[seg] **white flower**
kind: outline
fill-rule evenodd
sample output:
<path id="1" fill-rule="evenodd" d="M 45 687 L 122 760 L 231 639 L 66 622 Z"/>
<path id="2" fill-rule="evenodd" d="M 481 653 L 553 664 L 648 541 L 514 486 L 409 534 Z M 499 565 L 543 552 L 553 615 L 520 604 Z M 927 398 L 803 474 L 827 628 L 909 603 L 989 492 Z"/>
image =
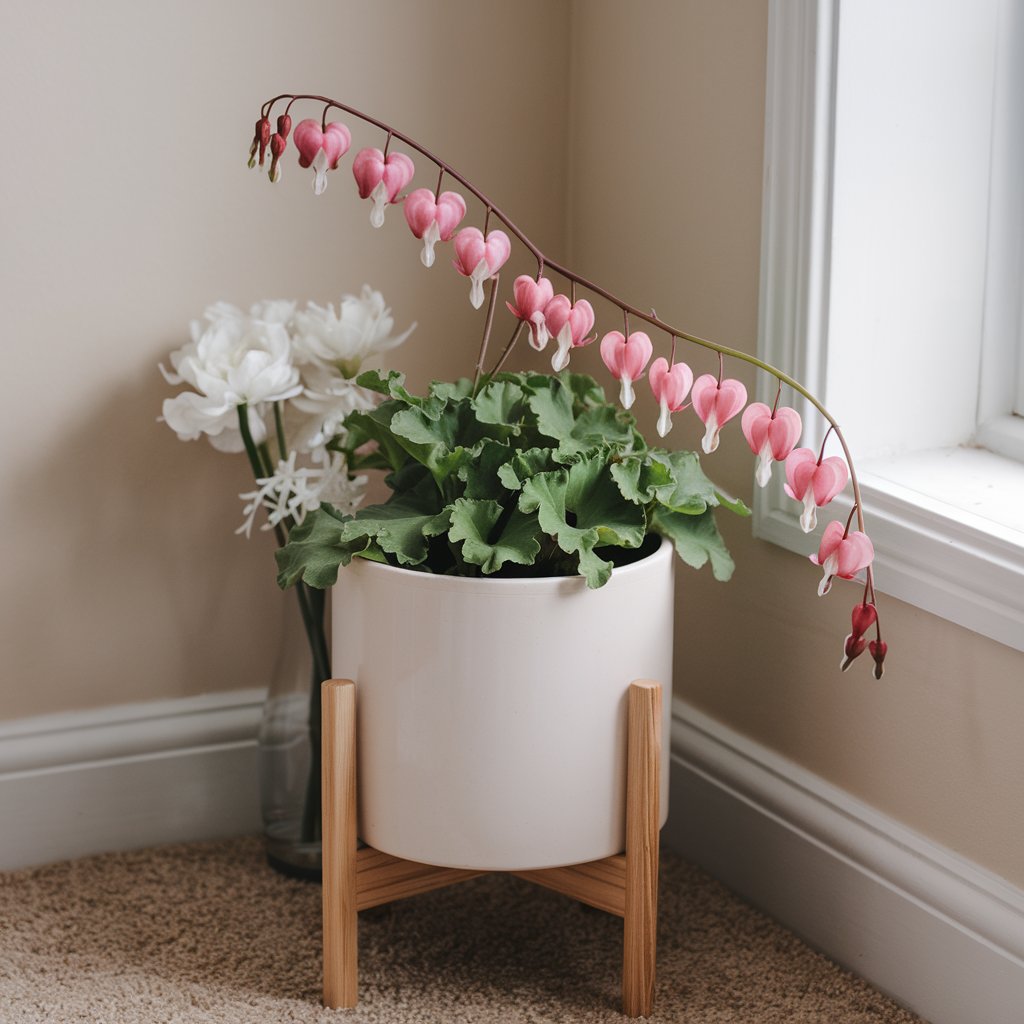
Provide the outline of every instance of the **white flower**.
<path id="1" fill-rule="evenodd" d="M 288 300 L 264 300 L 254 304 L 250 308 L 250 316 L 255 320 L 259 320 L 269 324 L 280 324 L 288 328 L 295 313 L 296 302 Z"/>
<path id="2" fill-rule="evenodd" d="M 292 364 L 291 340 L 283 323 L 249 318 L 236 308 L 225 303 L 219 303 L 206 310 L 204 321 L 192 323 L 192 341 L 170 355 L 174 373 L 160 368 L 169 383 L 190 385 L 196 391 L 183 393 L 163 403 L 163 418 L 182 440 L 193 440 L 206 433 L 216 448 L 227 451 L 239 451 L 243 447 L 239 428 L 237 408 L 248 404 L 250 430 L 257 445 L 267 438 L 261 406 L 266 403 L 288 399 L 301 391 L 298 369 Z"/>
<path id="3" fill-rule="evenodd" d="M 293 341 L 297 360 L 301 363 L 333 368 L 349 379 L 356 376 L 363 361 L 370 355 L 392 349 L 403 343 L 416 325 L 411 325 L 403 334 L 391 336 L 394 320 L 381 294 L 364 284 L 359 297 L 349 295 L 343 296 L 337 315 L 332 304 L 324 307 L 309 302 L 305 311 L 295 312 Z"/>
<path id="4" fill-rule="evenodd" d="M 344 457 L 339 453 L 329 453 L 323 448 L 313 453 L 314 462 L 321 463 L 319 467 L 296 467 L 296 451 L 290 452 L 288 459 L 278 462 L 274 475 L 256 480 L 259 489 L 239 495 L 246 503 L 243 510 L 246 519 L 236 532 L 249 536 L 259 508 L 267 509 L 267 519 L 260 529 L 269 530 L 289 518 L 297 525 L 303 521 L 307 513 L 319 508 L 322 502 L 327 501 L 343 512 L 351 513 L 363 499 L 367 477 L 361 476 L 350 479 Z"/>
<path id="5" fill-rule="evenodd" d="M 354 410 L 370 410 L 377 404 L 377 395 L 356 385 L 351 381 L 338 375 L 337 371 L 314 364 L 308 364 L 302 368 L 302 376 L 305 386 L 301 394 L 292 399 L 286 427 L 289 445 L 301 452 L 308 452 L 322 447 L 344 431 L 343 422 Z"/>

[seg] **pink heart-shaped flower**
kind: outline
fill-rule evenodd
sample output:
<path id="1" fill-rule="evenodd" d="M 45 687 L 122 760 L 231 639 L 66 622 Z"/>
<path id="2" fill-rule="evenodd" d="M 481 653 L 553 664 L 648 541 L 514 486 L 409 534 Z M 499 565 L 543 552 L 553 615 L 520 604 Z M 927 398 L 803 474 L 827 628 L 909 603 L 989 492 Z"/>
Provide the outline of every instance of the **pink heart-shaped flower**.
<path id="1" fill-rule="evenodd" d="M 745 386 L 739 381 L 734 379 L 725 379 L 721 380 L 710 374 L 704 374 L 694 382 L 691 392 L 691 399 L 694 410 L 707 427 L 702 443 L 703 452 L 709 454 L 718 448 L 720 430 L 727 421 L 737 415 L 746 403 L 747 394 Z"/>
<path id="2" fill-rule="evenodd" d="M 713 414 L 719 427 L 738 414 L 746 403 L 747 394 L 745 386 L 739 381 L 734 379 L 724 379 L 720 382 L 713 374 L 704 374 L 694 382 L 691 392 L 691 399 L 694 410 L 703 422 L 707 423 Z"/>
<path id="3" fill-rule="evenodd" d="M 304 168 L 310 167 L 320 152 L 324 151 L 327 169 L 335 170 L 340 159 L 347 151 L 351 143 L 351 137 L 348 128 L 340 122 L 331 122 L 323 129 L 315 119 L 305 119 L 296 126 L 293 138 L 299 154 L 299 165 Z"/>
<path id="4" fill-rule="evenodd" d="M 641 331 L 630 332 L 628 338 L 618 331 L 613 331 L 606 334 L 601 342 L 600 351 L 603 362 L 615 379 L 622 380 L 626 378 L 632 381 L 639 380 L 653 352 L 653 346 L 648 335 Z"/>
<path id="5" fill-rule="evenodd" d="M 837 520 L 829 523 L 823 532 L 817 554 L 809 556 L 811 562 L 823 568 L 823 576 L 818 592 L 820 597 L 829 591 L 833 577 L 852 579 L 856 573 L 870 565 L 874 556 L 873 545 L 867 535 L 859 531 L 846 533 L 842 523 Z"/>
<path id="6" fill-rule="evenodd" d="M 458 224 L 465 215 L 466 207 L 464 199 L 457 193 L 445 191 L 435 201 L 435 194 L 426 187 L 415 190 L 407 196 L 404 202 L 404 211 L 407 222 L 415 237 L 422 239 L 432 224 L 438 225 L 438 239 L 444 241 L 450 240 Z"/>
<path id="7" fill-rule="evenodd" d="M 815 452 L 807 448 L 800 448 L 792 451 L 786 459 L 786 474 L 787 482 L 784 489 L 787 495 L 797 501 L 804 501 L 807 496 L 811 495 L 815 504 L 820 507 L 829 503 L 846 485 L 848 478 L 848 469 L 843 459 L 837 456 L 826 457 L 819 465 Z"/>
<path id="8" fill-rule="evenodd" d="M 652 362 L 648 377 L 655 399 L 666 406 L 670 412 L 680 411 L 693 382 L 693 374 L 688 365 L 681 362 L 675 363 L 670 367 L 668 362 L 663 356 Z"/>
<path id="9" fill-rule="evenodd" d="M 513 285 L 514 304 L 505 302 L 512 315 L 530 324 L 530 345 L 537 351 L 543 350 L 547 343 L 550 333 L 545 317 L 545 309 L 553 296 L 553 286 L 547 278 L 536 280 L 528 275 L 519 275 Z"/>
<path id="10" fill-rule="evenodd" d="M 777 461 L 785 459 L 794 448 L 802 427 L 801 419 L 797 411 L 788 407 L 778 408 L 774 414 L 766 404 L 756 402 L 751 404 L 745 409 L 741 422 L 741 428 L 753 454 L 760 454 L 767 445 L 772 457 Z"/>
<path id="11" fill-rule="evenodd" d="M 389 153 L 386 158 L 381 150 L 371 147 L 361 149 L 354 159 L 352 169 L 357 185 L 360 198 L 368 198 L 379 185 L 383 183 L 386 202 L 393 203 L 401 190 L 412 180 L 415 170 L 414 162 L 405 154 L 398 152 Z"/>
<path id="12" fill-rule="evenodd" d="M 511 244 L 507 235 L 501 230 L 493 230 L 488 233 L 486 240 L 480 230 L 474 227 L 461 229 L 455 237 L 454 243 L 457 259 L 454 264 L 459 273 L 470 278 L 483 261 L 486 268 L 486 277 L 493 276 L 508 259 L 511 253 Z"/>

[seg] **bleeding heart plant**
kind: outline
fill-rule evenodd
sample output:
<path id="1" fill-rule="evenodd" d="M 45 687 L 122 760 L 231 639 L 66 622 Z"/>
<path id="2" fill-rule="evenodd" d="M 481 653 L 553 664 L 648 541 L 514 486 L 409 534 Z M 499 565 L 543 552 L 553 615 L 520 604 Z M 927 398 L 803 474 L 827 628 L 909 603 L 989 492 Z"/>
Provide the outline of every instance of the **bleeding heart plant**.
<path id="1" fill-rule="evenodd" d="M 881 637 L 872 570 L 874 548 L 864 529 L 863 503 L 847 444 L 835 420 L 814 396 L 785 373 L 741 351 L 696 337 L 624 301 L 547 257 L 499 208 L 452 167 L 403 134 L 341 103 L 316 96 L 284 95 L 263 104 L 250 148 L 249 165 L 263 167 L 267 147 L 271 153 L 270 178 L 276 182 L 290 129 L 290 108 L 298 101 L 322 103 L 321 119 L 300 122 L 294 137 L 301 167 L 313 166 L 317 193 L 350 144 L 348 128 L 326 117 L 338 109 L 387 133 L 384 148 L 364 147 L 352 162 L 359 195 L 373 200 L 372 223 L 381 226 L 386 205 L 402 203 L 408 227 L 423 244 L 421 261 L 432 266 L 437 245 L 452 241 L 454 270 L 471 281 L 470 301 L 478 310 L 490 294 L 473 380 L 433 384 L 425 397 L 411 395 L 399 374 L 364 373 L 356 383 L 378 395 L 377 404 L 322 423 L 321 435 L 335 431 L 328 447 L 344 455 L 349 474 L 373 466 L 390 470 L 391 501 L 348 514 L 324 502 L 291 531 L 288 546 L 279 552 L 282 586 L 301 580 L 315 588 L 332 584 L 339 565 L 356 556 L 460 575 L 581 572 L 592 586 L 603 585 L 614 562 L 641 547 L 650 532 L 669 535 L 682 559 L 695 567 L 710 561 L 715 577 L 727 579 L 733 568 L 712 515 L 719 504 L 745 515 L 747 508 L 709 482 L 695 453 L 648 448 L 629 410 L 645 371 L 658 408 L 657 431 L 663 438 L 672 427 L 672 415 L 690 408 L 705 427 L 701 445 L 705 456 L 717 451 L 724 427 L 742 413 L 740 431 L 757 459 L 756 482 L 766 487 L 775 462 L 785 462 L 785 493 L 803 506 L 800 521 L 806 532 L 816 528 L 816 512 L 852 484 L 853 502 L 847 523 L 830 521 L 811 560 L 823 569 L 819 594 L 827 594 L 836 579 L 864 581 L 843 648 L 843 670 L 867 648 L 880 677 L 887 648 Z M 594 380 L 565 372 L 574 349 L 594 342 L 598 315 L 590 300 L 600 300 L 619 315 L 624 328 L 603 333 L 600 358 L 619 385 L 620 409 L 609 403 Z M 507 308 L 516 322 L 510 338 L 491 369 L 484 371 L 503 270 L 515 239 L 536 262 L 536 273 L 516 276 Z M 726 358 L 756 366 L 779 381 L 774 406 L 748 401 L 745 383 L 724 374 Z M 540 352 L 554 338 L 553 375 L 501 372 L 526 325 L 530 347 Z M 778 403 L 786 386 L 820 413 L 828 427 L 818 451 L 796 447 L 804 424 L 796 409 Z M 675 353 L 680 341 L 717 353 L 717 373 L 695 374 Z M 437 169 L 436 185 L 401 194 L 416 174 L 412 159 L 391 145 L 412 149 Z M 467 215 L 466 195 L 478 202 L 484 224 L 458 228 Z M 668 356 L 655 357 L 651 328 L 671 346 Z M 844 455 L 826 455 L 826 444 L 833 433 Z M 270 132 L 272 110 L 285 101 L 275 134 Z M 567 283 L 568 294 L 556 294 L 553 276 Z M 446 177 L 463 191 L 441 191 Z M 630 319 L 643 322 L 647 330 L 631 330 Z"/>

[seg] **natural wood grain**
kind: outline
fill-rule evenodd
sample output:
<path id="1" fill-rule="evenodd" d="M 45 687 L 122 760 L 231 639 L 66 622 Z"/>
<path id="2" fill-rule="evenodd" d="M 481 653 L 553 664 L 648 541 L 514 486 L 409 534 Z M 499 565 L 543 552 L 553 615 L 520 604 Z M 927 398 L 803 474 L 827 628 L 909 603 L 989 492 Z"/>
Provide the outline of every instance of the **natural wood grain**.
<path id="1" fill-rule="evenodd" d="M 351 680 L 328 680 L 322 685 L 322 821 L 323 945 L 324 963 L 323 1002 L 329 1008 L 354 1007 L 357 1001 L 358 987 L 357 969 L 356 836 L 356 686 Z"/>
<path id="2" fill-rule="evenodd" d="M 630 1017 L 649 1016 L 652 1008 L 655 975 L 659 844 L 659 811 L 662 689 L 658 682 L 638 680 L 631 684 L 628 697 L 626 848 L 623 981 L 623 1010 Z"/>
<path id="3" fill-rule="evenodd" d="M 356 903 L 359 911 L 471 879 L 487 872 L 457 869 L 428 865 L 395 857 L 370 847 L 358 850 L 356 881 L 357 898 Z"/>
<path id="4" fill-rule="evenodd" d="M 622 917 L 625 912 L 625 897 L 626 858 L 620 854 L 592 862 L 555 868 L 516 872 L 512 872 L 515 876 L 535 884 L 554 890 L 586 904 Z"/>

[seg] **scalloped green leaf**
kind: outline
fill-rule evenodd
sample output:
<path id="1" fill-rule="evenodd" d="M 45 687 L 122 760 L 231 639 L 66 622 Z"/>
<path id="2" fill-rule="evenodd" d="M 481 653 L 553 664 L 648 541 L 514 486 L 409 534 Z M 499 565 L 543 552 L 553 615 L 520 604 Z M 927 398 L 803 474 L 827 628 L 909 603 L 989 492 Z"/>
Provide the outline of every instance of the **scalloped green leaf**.
<path id="1" fill-rule="evenodd" d="M 484 575 L 496 572 L 507 562 L 522 565 L 531 565 L 542 548 L 537 536 L 540 531 L 537 517 L 514 510 L 505 522 L 501 523 L 506 509 L 496 501 L 459 498 L 451 505 L 451 527 L 448 534 L 450 540 L 462 543 L 462 556 L 465 561 L 480 566 Z M 500 529 L 495 537 L 495 529 L 500 525 Z"/>
<path id="2" fill-rule="evenodd" d="M 538 431 L 545 436 L 560 442 L 570 440 L 575 422 L 571 392 L 555 378 L 546 378 L 546 387 L 536 389 L 528 398 L 528 404 L 536 418 Z"/>
<path id="3" fill-rule="evenodd" d="M 713 575 L 717 580 L 726 581 L 732 576 L 735 566 L 716 524 L 713 510 L 709 509 L 700 515 L 675 512 L 664 508 L 658 508 L 652 519 L 652 527 L 671 539 L 680 558 L 690 566 L 699 569 L 710 560 Z"/>
<path id="4" fill-rule="evenodd" d="M 518 425 L 527 409 L 525 392 L 517 383 L 506 381 L 492 381 L 484 386 L 472 401 L 472 406 L 477 419 L 482 423 L 507 426 L 515 433 L 519 432 Z"/>
<path id="5" fill-rule="evenodd" d="M 428 539 L 445 533 L 450 523 L 450 511 L 440 508 L 440 497 L 431 480 L 427 478 L 415 489 L 405 493 L 396 493 L 388 502 L 359 509 L 342 527 L 341 541 L 353 544 L 363 537 L 365 545 L 372 540 L 384 553 L 393 555 L 401 565 L 418 565 L 426 559 L 429 550 Z"/>
<path id="6" fill-rule="evenodd" d="M 540 473 L 554 469 L 553 449 L 537 447 L 516 452 L 513 450 L 512 456 L 497 472 L 498 477 L 503 486 L 512 491 L 520 490 L 525 482 Z"/>
<path id="7" fill-rule="evenodd" d="M 340 566 L 348 564 L 353 556 L 363 551 L 369 543 L 368 538 L 344 539 L 346 521 L 338 518 L 336 511 L 322 507 L 307 514 L 302 524 L 291 529 L 288 544 L 274 552 L 278 568 L 277 583 L 284 590 L 301 580 L 312 587 L 323 589 L 334 586 Z"/>
<path id="8" fill-rule="evenodd" d="M 619 462 L 613 463 L 610 468 L 610 473 L 624 499 L 644 506 L 654 500 L 659 492 L 674 483 L 670 467 L 663 462 L 649 457 L 648 452 L 632 456 L 626 456 Z"/>

